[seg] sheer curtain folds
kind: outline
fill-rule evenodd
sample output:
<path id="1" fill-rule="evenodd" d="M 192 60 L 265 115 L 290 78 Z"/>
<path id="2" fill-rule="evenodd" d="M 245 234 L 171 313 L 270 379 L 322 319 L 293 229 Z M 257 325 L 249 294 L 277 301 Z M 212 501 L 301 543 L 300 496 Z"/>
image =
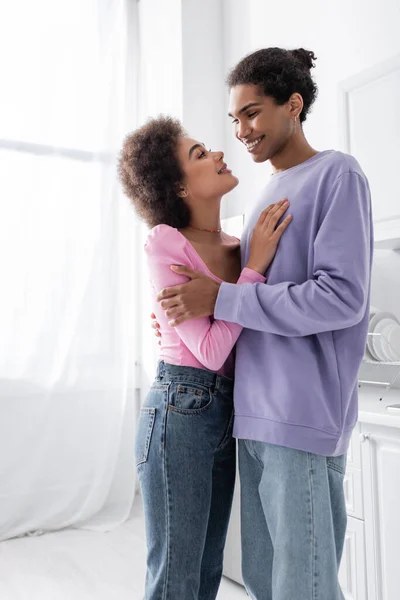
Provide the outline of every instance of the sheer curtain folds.
<path id="1" fill-rule="evenodd" d="M 71 526 L 107 530 L 127 519 L 134 496 L 134 467 L 133 452 L 137 379 L 135 371 L 139 341 L 137 286 L 137 225 L 128 202 L 121 195 L 116 173 L 116 157 L 126 130 L 136 126 L 137 0 L 71 0 L 67 2 L 15 0 L 0 5 L 0 58 L 2 78 L 0 101 L 0 264 L 1 281 L 0 340 L 0 539 Z"/>

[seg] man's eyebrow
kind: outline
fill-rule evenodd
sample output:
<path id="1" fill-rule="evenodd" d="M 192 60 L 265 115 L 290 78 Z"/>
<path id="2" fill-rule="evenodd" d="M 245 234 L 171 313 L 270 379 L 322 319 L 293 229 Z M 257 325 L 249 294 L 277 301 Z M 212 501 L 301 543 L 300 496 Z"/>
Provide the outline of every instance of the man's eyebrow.
<path id="1" fill-rule="evenodd" d="M 252 102 L 250 103 L 249 103 L 243 107 L 238 111 L 238 114 L 242 114 L 244 112 L 249 108 L 253 107 L 254 106 L 258 106 L 262 103 L 256 102 Z M 230 113 L 228 113 L 228 116 L 232 118 L 234 118 L 234 115 Z"/>

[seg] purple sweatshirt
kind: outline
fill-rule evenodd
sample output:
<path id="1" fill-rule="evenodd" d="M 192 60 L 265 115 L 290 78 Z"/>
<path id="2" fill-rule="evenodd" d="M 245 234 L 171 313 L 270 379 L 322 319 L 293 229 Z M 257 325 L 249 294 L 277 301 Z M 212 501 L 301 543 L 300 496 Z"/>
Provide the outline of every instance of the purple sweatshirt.
<path id="1" fill-rule="evenodd" d="M 295 217 L 282 237 L 275 259 L 266 274 L 268 283 L 236 285 L 222 282 L 215 310 L 215 318 L 239 324 L 245 328 L 237 343 L 235 378 L 235 420 L 234 435 L 239 438 L 257 440 L 328 456 L 346 453 L 358 412 L 357 385 L 358 370 L 364 353 L 369 317 L 369 299 L 373 241 L 370 193 L 367 180 L 355 158 L 336 151 L 324 151 L 297 166 L 272 176 L 248 220 L 242 236 L 242 265 L 246 265 L 249 257 L 251 233 L 260 213 L 269 204 L 287 196 L 291 204 L 288 211 Z"/>

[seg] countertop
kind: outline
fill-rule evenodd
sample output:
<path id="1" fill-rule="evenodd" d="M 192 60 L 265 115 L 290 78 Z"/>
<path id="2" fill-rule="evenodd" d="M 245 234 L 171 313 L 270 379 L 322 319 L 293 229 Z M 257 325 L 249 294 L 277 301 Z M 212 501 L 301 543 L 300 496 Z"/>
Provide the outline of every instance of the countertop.
<path id="1" fill-rule="evenodd" d="M 392 389 L 386 390 L 382 388 L 372 386 L 362 385 L 359 389 L 359 422 L 386 426 L 400 428 L 400 409 L 396 412 L 388 412 L 387 406 L 395 404 L 400 404 L 400 389 Z"/>

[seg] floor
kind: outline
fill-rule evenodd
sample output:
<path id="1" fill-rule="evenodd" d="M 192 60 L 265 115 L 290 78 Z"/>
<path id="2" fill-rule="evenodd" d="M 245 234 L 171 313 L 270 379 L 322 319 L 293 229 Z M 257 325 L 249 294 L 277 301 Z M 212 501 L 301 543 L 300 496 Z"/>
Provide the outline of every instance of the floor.
<path id="1" fill-rule="evenodd" d="M 140 502 L 136 502 L 131 517 L 123 526 L 107 534 L 77 530 L 66 530 L 37 537 L 26 537 L 0 543 L 0 599 L 5 600 L 141 600 L 143 596 L 143 585 L 145 573 L 145 540 L 142 513 Z M 246 600 L 248 597 L 242 587 L 223 578 L 217 600 Z"/>

